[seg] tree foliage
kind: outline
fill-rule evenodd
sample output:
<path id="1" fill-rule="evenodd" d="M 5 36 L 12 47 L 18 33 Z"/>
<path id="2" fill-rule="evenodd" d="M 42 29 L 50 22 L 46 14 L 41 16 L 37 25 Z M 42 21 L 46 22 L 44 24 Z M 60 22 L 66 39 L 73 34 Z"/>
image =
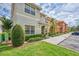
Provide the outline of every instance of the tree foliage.
<path id="1" fill-rule="evenodd" d="M 50 29 L 50 33 L 54 35 L 55 33 L 55 19 L 53 18 L 52 17 Z"/>
<path id="2" fill-rule="evenodd" d="M 13 24 L 13 22 L 9 19 L 5 18 L 7 17 L 2 17 L 0 20 L 1 20 L 3 29 L 4 31 L 8 31 L 12 28 Z"/>
<path id="3" fill-rule="evenodd" d="M 76 28 L 77 31 L 79 31 L 79 24 Z"/>
<path id="4" fill-rule="evenodd" d="M 21 26 L 16 24 L 13 28 L 11 34 L 12 42 L 13 46 L 18 47 L 16 46 L 21 46 L 24 42 L 24 36 L 25 38 L 24 33 L 24 32 Z"/>

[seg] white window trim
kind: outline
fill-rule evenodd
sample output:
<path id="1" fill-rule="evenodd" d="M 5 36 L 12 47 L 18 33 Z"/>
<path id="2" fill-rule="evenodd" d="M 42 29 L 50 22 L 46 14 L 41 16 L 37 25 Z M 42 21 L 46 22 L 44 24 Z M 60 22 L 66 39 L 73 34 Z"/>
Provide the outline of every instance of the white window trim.
<path id="1" fill-rule="evenodd" d="M 30 6 L 30 5 L 25 4 L 25 7 L 26 9 L 26 5 L 29 6 L 30 13 L 29 14 L 34 15 L 32 14 L 31 13 L 31 11 L 34 11 L 36 15 L 35 8 L 33 9 L 34 8 Z"/>
<path id="2" fill-rule="evenodd" d="M 32 34 L 32 31 L 31 33 L 32 30 L 30 25 L 24 25 L 26 26 L 30 26 L 29 29 L 29 33 L 28 34 Z M 35 25 L 34 28 L 34 33 L 33 34 L 35 34 Z M 27 29 L 26 27 L 25 30 Z M 26 34 L 28 33 L 24 33 Z"/>

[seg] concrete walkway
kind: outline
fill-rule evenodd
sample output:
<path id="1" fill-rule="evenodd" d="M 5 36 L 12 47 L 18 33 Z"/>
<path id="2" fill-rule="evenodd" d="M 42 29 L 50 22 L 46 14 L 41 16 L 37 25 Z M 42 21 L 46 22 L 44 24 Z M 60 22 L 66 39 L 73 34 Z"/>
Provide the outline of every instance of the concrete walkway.
<path id="1" fill-rule="evenodd" d="M 70 33 L 66 33 L 68 34 L 59 35 L 61 36 L 51 37 L 49 38 L 42 41 L 45 41 L 52 44 L 58 44 L 62 42 L 64 40 L 72 34 Z"/>

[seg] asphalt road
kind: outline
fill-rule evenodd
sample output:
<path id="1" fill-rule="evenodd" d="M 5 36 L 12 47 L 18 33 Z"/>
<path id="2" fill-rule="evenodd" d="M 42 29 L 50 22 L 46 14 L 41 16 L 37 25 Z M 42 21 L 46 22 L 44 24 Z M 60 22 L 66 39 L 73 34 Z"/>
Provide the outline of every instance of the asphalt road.
<path id="1" fill-rule="evenodd" d="M 59 44 L 60 45 L 65 47 L 76 51 L 79 52 L 79 35 L 70 35 L 69 37 L 64 40 L 64 41 Z"/>

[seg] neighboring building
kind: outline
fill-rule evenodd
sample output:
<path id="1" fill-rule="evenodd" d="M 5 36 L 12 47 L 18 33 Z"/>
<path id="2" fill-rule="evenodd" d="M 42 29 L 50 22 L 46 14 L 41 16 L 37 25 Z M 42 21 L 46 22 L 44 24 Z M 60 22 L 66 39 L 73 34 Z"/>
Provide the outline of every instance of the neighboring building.
<path id="1" fill-rule="evenodd" d="M 13 4 L 12 5 L 12 19 L 15 25 L 16 24 L 20 24 L 24 29 L 26 34 L 40 34 L 46 32 L 44 31 L 45 27 L 45 18 L 44 20 L 45 16 L 46 15 L 40 14 L 40 10 L 43 9 L 35 4 L 31 3 L 15 3 Z"/>
<path id="2" fill-rule="evenodd" d="M 48 24 L 49 26 L 48 25 L 49 33 L 51 33 L 49 32 L 58 33 L 64 33 L 68 31 L 68 27 L 66 23 L 64 21 L 54 20 L 52 22 L 52 18 L 48 18 L 49 20 Z M 52 26 L 53 24 L 53 28 L 49 28 Z M 53 31 L 54 31 L 55 32 L 53 32 Z"/>
<path id="3" fill-rule="evenodd" d="M 62 33 L 67 32 L 67 24 L 63 21 L 56 21 L 56 25 L 57 23 L 56 28 L 57 33 Z"/>

